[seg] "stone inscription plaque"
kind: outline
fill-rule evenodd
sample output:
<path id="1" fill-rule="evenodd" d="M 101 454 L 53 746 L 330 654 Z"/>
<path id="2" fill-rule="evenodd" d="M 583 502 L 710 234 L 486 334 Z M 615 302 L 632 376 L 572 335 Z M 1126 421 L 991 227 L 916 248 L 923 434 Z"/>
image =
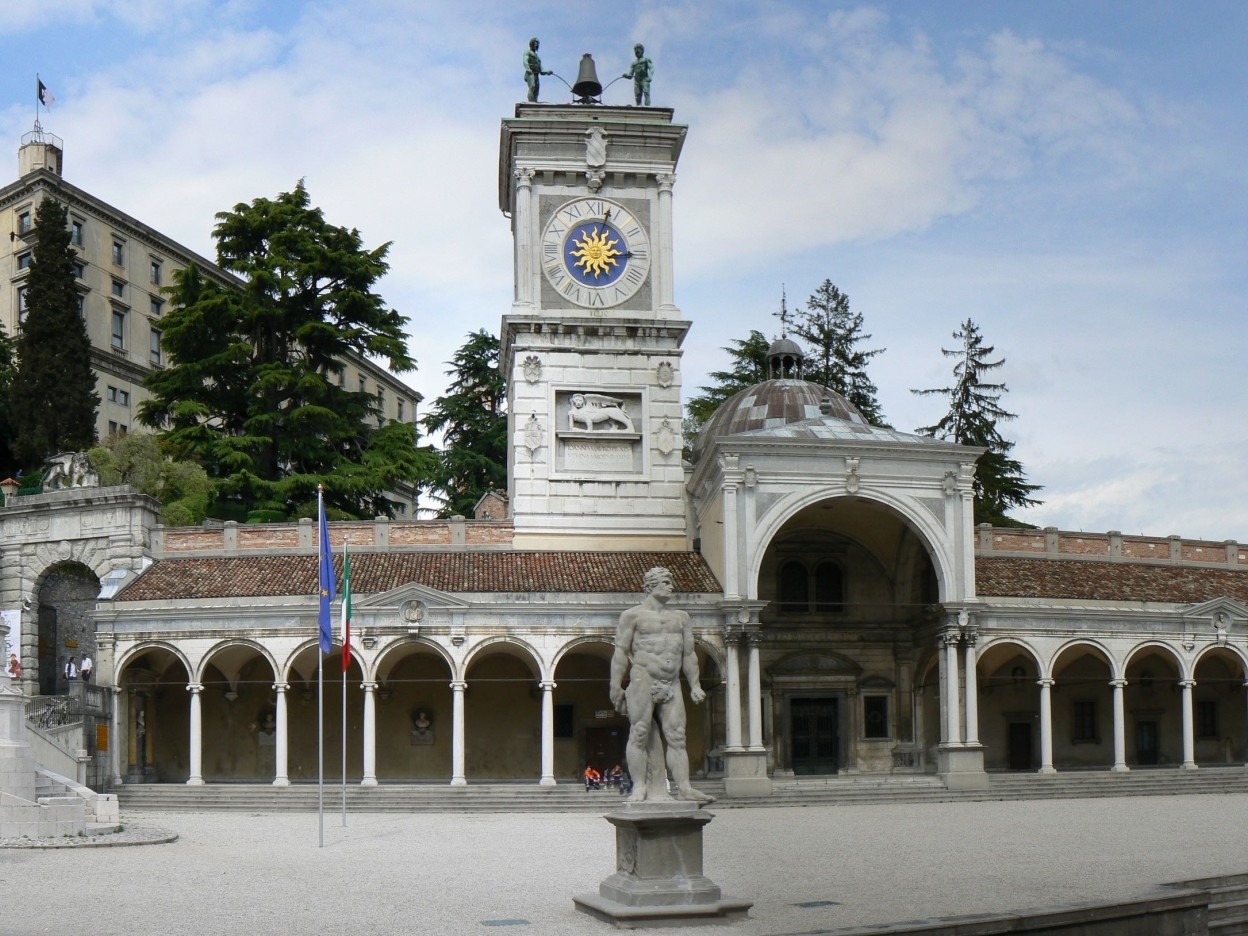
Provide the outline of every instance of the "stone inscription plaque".
<path id="1" fill-rule="evenodd" d="M 590 440 L 569 439 L 563 443 L 563 470 L 572 471 L 611 472 L 633 472 L 635 468 L 632 443 L 628 441 Z"/>

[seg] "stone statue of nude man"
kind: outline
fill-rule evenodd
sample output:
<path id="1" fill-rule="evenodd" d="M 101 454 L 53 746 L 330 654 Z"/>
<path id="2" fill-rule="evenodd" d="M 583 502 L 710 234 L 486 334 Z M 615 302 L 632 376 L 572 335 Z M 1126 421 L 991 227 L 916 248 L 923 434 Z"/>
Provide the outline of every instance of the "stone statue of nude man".
<path id="1" fill-rule="evenodd" d="M 663 781 L 670 772 L 675 799 L 700 803 L 714 802 L 712 797 L 691 788 L 686 741 L 686 716 L 680 681 L 682 670 L 690 686 L 690 697 L 695 704 L 704 701 L 689 614 L 667 607 L 674 589 L 672 573 L 664 567 L 651 568 L 644 576 L 646 596 L 642 603 L 620 614 L 610 672 L 610 698 L 617 711 L 628 716 L 631 726 L 625 755 L 635 789 L 625 802 L 672 800 Z M 623 685 L 626 671 L 629 683 Z"/>

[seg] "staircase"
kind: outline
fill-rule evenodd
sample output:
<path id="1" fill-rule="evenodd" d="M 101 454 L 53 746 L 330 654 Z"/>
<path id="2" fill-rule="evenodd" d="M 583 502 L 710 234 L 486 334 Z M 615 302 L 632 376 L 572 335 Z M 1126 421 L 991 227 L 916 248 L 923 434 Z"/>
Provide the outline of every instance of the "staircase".
<path id="1" fill-rule="evenodd" d="M 989 774 L 989 789 L 977 791 L 949 791 L 936 776 L 838 776 L 777 779 L 770 795 L 725 797 L 722 781 L 695 780 L 695 787 L 718 798 L 715 809 L 760 806 L 798 806 L 1135 796 L 1248 793 L 1248 767 L 1217 767 L 1191 771 L 1171 769 L 1127 772 L 1089 771 L 1054 774 Z M 579 783 L 565 782 L 553 787 L 541 787 L 531 781 L 470 783 L 459 788 L 443 783 L 389 783 L 367 789 L 349 781 L 346 791 L 347 811 L 384 812 L 602 812 L 612 810 L 621 800 L 615 790 L 587 791 Z M 199 787 L 180 784 L 133 784 L 118 788 L 121 807 L 127 810 L 181 810 L 314 811 L 317 807 L 317 785 L 306 782 L 280 788 L 261 783 L 210 783 Z M 324 787 L 324 809 L 342 809 L 342 786 L 330 780 Z"/>
<path id="2" fill-rule="evenodd" d="M 1208 910 L 1208 931 L 1211 936 L 1245 936 L 1248 932 L 1248 873 L 1180 882 L 1171 886 L 1207 891 L 1211 895 Z"/>

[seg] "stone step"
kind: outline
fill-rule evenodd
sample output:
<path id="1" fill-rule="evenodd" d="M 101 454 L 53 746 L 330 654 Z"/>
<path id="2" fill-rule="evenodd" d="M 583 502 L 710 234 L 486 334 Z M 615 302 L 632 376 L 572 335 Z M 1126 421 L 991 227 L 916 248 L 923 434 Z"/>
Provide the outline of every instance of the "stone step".
<path id="1" fill-rule="evenodd" d="M 1248 768 L 1221 768 L 1198 772 L 1167 770 L 1124 773 L 1081 772 L 1053 775 L 1025 774 L 990 774 L 987 790 L 949 791 L 935 776 L 847 777 L 842 776 L 783 778 L 769 796 L 726 797 L 721 781 L 697 781 L 697 787 L 718 798 L 717 808 L 820 805 L 863 803 L 900 803 L 1075 798 L 1248 792 Z M 620 796 L 613 790 L 587 791 L 574 781 L 544 788 L 528 782 L 479 783 L 455 787 L 442 783 L 388 783 L 367 789 L 350 782 L 347 787 L 347 808 L 366 811 L 515 811 L 602 812 L 611 810 Z M 192 787 L 181 784 L 144 784 L 124 786 L 118 791 L 123 809 L 316 810 L 317 785 L 305 783 L 279 788 L 266 784 L 210 784 Z M 324 809 L 341 809 L 341 785 L 330 782 L 324 787 Z M 1238 884 L 1231 876 L 1225 885 Z"/>

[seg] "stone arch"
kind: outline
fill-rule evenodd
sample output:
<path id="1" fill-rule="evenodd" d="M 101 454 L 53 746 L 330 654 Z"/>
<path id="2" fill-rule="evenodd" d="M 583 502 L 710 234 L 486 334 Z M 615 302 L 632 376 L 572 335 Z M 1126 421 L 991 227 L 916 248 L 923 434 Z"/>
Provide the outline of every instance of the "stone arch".
<path id="1" fill-rule="evenodd" d="M 1052 739 L 1053 766 L 1059 770 L 1073 768 L 1110 768 L 1115 764 L 1114 737 L 1114 690 L 1112 685 L 1119 677 L 1118 661 L 1099 640 L 1079 637 L 1066 642 L 1054 652 L 1049 662 L 1049 676 L 1053 680 L 1050 690 L 1050 708 L 1053 726 Z"/>
<path id="2" fill-rule="evenodd" d="M 1126 662 L 1117 660 L 1114 655 L 1102 642 L 1093 638 L 1079 637 L 1065 642 L 1056 648 L 1046 662 L 1042 678 L 1054 678 L 1056 664 L 1067 652 L 1080 647 L 1084 647 L 1094 651 L 1101 656 L 1110 670 L 1111 678 L 1121 678 L 1121 672 L 1125 670 Z"/>
<path id="3" fill-rule="evenodd" d="M 379 780 L 431 780 L 450 781 L 452 770 L 454 700 L 451 683 L 458 678 L 456 662 L 446 647 L 431 637 L 413 635 L 389 643 L 371 667 L 371 679 L 376 682 L 375 705 L 377 748 L 376 771 Z"/>
<path id="4" fill-rule="evenodd" d="M 217 643 L 202 655 L 194 681 L 202 687 L 199 692 L 201 719 L 201 774 L 206 781 L 271 781 L 275 775 L 276 731 L 276 694 L 274 687 L 278 673 L 277 663 L 267 648 L 255 640 L 243 638 L 228 638 Z"/>
<path id="5" fill-rule="evenodd" d="M 1028 642 L 1012 635 L 993 638 L 980 647 L 977 658 L 977 680 L 979 695 L 978 720 L 979 738 L 985 749 L 985 765 L 986 769 L 1030 771 L 1040 767 L 1040 689 L 1037 682 L 1044 670 L 1043 655 Z"/>
<path id="6" fill-rule="evenodd" d="M 70 689 L 64 672 L 71 657 L 77 666 L 85 653 L 97 662 L 99 655 L 95 642 L 94 610 L 101 588 L 100 578 L 91 568 L 72 555 L 72 550 L 66 550 L 66 555 L 46 564 L 35 578 L 30 592 L 28 617 L 30 624 L 29 636 L 33 638 L 33 665 L 30 669 L 31 682 L 36 682 L 39 694 L 52 695 L 67 693 Z M 15 645 L 25 644 L 27 649 L 21 653 L 31 663 L 31 640 L 24 636 L 12 635 L 9 641 Z"/>
<path id="7" fill-rule="evenodd" d="M 115 727 L 118 770 L 126 782 L 183 782 L 189 777 L 190 749 L 189 729 L 191 662 L 178 646 L 163 640 L 145 640 L 126 648 L 118 657 L 115 670 L 119 694 Z"/>
<path id="8" fill-rule="evenodd" d="M 1143 766 L 1177 766 L 1183 762 L 1183 720 L 1180 682 L 1191 677 L 1180 653 L 1168 643 L 1156 640 L 1145 640 L 1137 643 L 1123 656 L 1122 673 L 1125 679 L 1124 700 L 1126 755 L 1128 764 Z"/>
<path id="9" fill-rule="evenodd" d="M 1248 760 L 1248 716 L 1245 711 L 1245 692 L 1248 687 L 1248 662 L 1242 649 L 1229 643 L 1225 646 L 1215 643 L 1202 648 L 1191 661 L 1195 684 L 1192 691 L 1194 758 L 1199 766 L 1241 764 Z"/>
<path id="10" fill-rule="evenodd" d="M 471 647 L 462 662 L 459 678 L 466 678 L 468 671 L 480 658 L 494 653 L 503 652 L 518 659 L 527 660 L 535 667 L 534 679 L 538 681 L 550 678 L 545 661 L 542 656 L 531 643 L 514 635 L 499 635 L 490 637 Z"/>
<path id="11" fill-rule="evenodd" d="M 753 552 L 746 559 L 750 598 L 757 599 L 762 568 L 768 548 L 786 524 L 805 508 L 825 501 L 848 500 L 869 501 L 889 509 L 921 542 L 936 574 L 939 602 L 965 599 L 956 570 L 957 564 L 950 535 L 934 522 L 934 516 L 925 509 L 921 509 L 910 500 L 896 496 L 887 491 L 860 490 L 853 496 L 823 488 L 818 490 L 795 492 L 783 497 L 761 518 L 757 528 Z"/>
<path id="12" fill-rule="evenodd" d="M 539 779 L 541 775 L 541 719 L 542 691 L 539 684 L 550 676 L 542 658 L 528 642 L 511 636 L 501 635 L 486 640 L 472 648 L 463 661 L 461 672 L 464 684 L 465 740 L 465 773 L 468 778 L 491 780 Z"/>

